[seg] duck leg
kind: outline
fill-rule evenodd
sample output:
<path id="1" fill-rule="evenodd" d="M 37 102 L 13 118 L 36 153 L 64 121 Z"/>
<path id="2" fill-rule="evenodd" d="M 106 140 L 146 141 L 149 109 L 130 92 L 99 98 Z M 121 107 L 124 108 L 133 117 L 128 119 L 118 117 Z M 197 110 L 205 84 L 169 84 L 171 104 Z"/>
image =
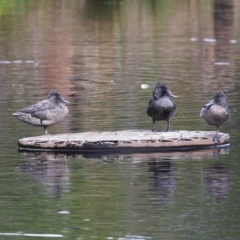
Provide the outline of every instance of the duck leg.
<path id="1" fill-rule="evenodd" d="M 153 122 L 153 129 L 152 130 L 153 132 L 156 131 L 155 120 L 153 119 L 152 118 Z"/>
<path id="2" fill-rule="evenodd" d="M 44 132 L 46 136 L 48 134 L 47 127 L 44 126 Z"/>
<path id="3" fill-rule="evenodd" d="M 170 128 L 170 122 L 171 121 L 167 120 L 167 125 L 168 123 L 166 131 L 169 132 Z"/>
<path id="4" fill-rule="evenodd" d="M 168 128 L 164 131 L 169 132 L 175 131 L 171 129 L 170 126 L 170 120 L 167 120 L 167 125 L 168 123 L 167 127 Z"/>
<path id="5" fill-rule="evenodd" d="M 218 134 L 220 128 L 218 128 L 215 134 L 212 138 L 212 139 L 214 142 L 217 141 L 220 143 L 219 137 Z"/>

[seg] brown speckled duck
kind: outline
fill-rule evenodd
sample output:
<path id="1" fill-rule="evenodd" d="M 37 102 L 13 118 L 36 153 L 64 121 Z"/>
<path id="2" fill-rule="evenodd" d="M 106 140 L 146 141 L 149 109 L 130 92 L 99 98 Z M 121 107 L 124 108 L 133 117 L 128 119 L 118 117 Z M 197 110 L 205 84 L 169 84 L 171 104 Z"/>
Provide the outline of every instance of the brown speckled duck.
<path id="1" fill-rule="evenodd" d="M 173 102 L 171 98 L 175 98 L 178 96 L 173 95 L 166 85 L 159 83 L 158 82 L 154 89 L 152 95 L 152 99 L 150 99 L 147 109 L 147 115 L 152 118 L 153 124 L 153 131 L 156 131 L 155 122 L 156 121 L 160 121 L 162 120 L 167 121 L 168 125 L 166 131 L 170 131 L 170 120 L 173 115 L 175 115 L 176 111 L 176 106 L 174 102 Z"/>
<path id="2" fill-rule="evenodd" d="M 213 141 L 217 140 L 218 142 L 219 140 L 218 133 L 221 126 L 228 121 L 230 117 L 230 112 L 227 103 L 227 99 L 226 95 L 222 92 L 220 91 L 214 95 L 213 99 L 211 100 L 201 109 L 200 116 L 201 117 L 210 125 L 217 127 L 217 129 L 216 134 L 212 137 Z"/>
<path id="3" fill-rule="evenodd" d="M 15 117 L 24 122 L 30 124 L 34 126 L 40 126 L 44 127 L 44 130 L 45 134 L 48 134 L 47 127 L 53 125 L 63 119 L 68 113 L 68 109 L 65 103 L 70 103 L 62 97 L 60 93 L 55 90 L 52 90 L 48 96 L 48 98 L 42 101 L 28 107 L 22 109 L 13 114 Z"/>

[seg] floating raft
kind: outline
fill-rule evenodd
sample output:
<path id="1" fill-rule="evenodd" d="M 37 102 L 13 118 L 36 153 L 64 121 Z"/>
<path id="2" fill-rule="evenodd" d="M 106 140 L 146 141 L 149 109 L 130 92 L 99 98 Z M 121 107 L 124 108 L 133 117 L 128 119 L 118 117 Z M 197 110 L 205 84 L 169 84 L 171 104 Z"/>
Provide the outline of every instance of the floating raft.
<path id="1" fill-rule="evenodd" d="M 75 151 L 79 152 L 110 151 L 160 151 L 183 150 L 190 150 L 202 148 L 217 147 L 224 147 L 230 145 L 230 139 L 229 134 L 219 132 L 219 141 L 213 141 L 212 138 L 216 131 L 185 131 L 163 132 L 154 132 L 147 130 L 123 130 L 125 131 L 105 132 L 92 132 L 72 133 L 52 135 L 45 135 L 23 138 L 18 141 L 18 147 L 20 151 Z"/>

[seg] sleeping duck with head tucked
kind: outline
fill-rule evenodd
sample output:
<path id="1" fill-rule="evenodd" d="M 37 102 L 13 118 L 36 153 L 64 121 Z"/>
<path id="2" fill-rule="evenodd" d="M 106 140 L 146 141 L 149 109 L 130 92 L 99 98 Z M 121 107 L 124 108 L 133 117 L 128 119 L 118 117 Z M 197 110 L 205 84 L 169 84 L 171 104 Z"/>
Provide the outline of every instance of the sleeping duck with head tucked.
<path id="1" fill-rule="evenodd" d="M 60 93 L 55 90 L 52 90 L 48 96 L 48 98 L 35 104 L 28 107 L 22 109 L 13 114 L 15 117 L 24 122 L 30 124 L 34 126 L 42 126 L 44 129 L 45 134 L 48 134 L 47 127 L 55 124 L 63 119 L 68 113 L 68 109 L 66 105 L 65 104 L 70 102 L 64 99 Z"/>
<path id="2" fill-rule="evenodd" d="M 216 126 L 217 130 L 215 134 L 212 139 L 215 141 L 217 140 L 219 142 L 218 132 L 219 132 L 220 127 L 230 119 L 230 113 L 227 102 L 227 98 L 225 94 L 221 91 L 214 95 L 213 99 L 211 100 L 201 109 L 200 116 L 201 117 L 210 125 Z"/>

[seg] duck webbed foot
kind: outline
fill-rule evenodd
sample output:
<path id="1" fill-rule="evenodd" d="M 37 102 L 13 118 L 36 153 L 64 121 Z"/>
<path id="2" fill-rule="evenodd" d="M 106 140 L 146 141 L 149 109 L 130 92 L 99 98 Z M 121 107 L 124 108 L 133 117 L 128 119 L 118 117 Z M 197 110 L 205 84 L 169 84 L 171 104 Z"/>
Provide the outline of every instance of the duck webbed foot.
<path id="1" fill-rule="evenodd" d="M 172 132 L 176 131 L 172 129 L 163 129 L 165 130 L 157 129 L 152 129 L 152 132 Z"/>
<path id="2" fill-rule="evenodd" d="M 216 142 L 220 143 L 220 137 L 218 135 L 218 130 L 212 138 L 213 142 L 218 141 Z"/>
<path id="3" fill-rule="evenodd" d="M 152 132 L 172 132 L 176 131 L 172 129 L 170 127 L 170 123 L 168 120 L 168 124 L 167 129 L 162 130 L 160 129 L 156 129 L 155 122 L 154 120 L 153 122 L 153 127 Z"/>
<path id="4" fill-rule="evenodd" d="M 44 127 L 44 134 L 47 135 L 48 134 L 47 127 Z"/>
<path id="5" fill-rule="evenodd" d="M 165 130 L 162 130 L 158 129 L 154 128 L 153 127 L 152 132 L 161 132 Z"/>
<path id="6" fill-rule="evenodd" d="M 166 130 L 163 131 L 167 132 L 174 132 L 174 130 L 170 128 L 170 121 L 168 119 L 167 123 L 168 125 Z"/>
<path id="7" fill-rule="evenodd" d="M 167 129 L 162 131 L 169 132 L 174 132 L 176 130 L 172 129 Z"/>
<path id="8" fill-rule="evenodd" d="M 153 118 L 153 127 L 152 132 L 158 132 L 160 130 L 157 130 L 155 124 L 155 120 Z"/>

